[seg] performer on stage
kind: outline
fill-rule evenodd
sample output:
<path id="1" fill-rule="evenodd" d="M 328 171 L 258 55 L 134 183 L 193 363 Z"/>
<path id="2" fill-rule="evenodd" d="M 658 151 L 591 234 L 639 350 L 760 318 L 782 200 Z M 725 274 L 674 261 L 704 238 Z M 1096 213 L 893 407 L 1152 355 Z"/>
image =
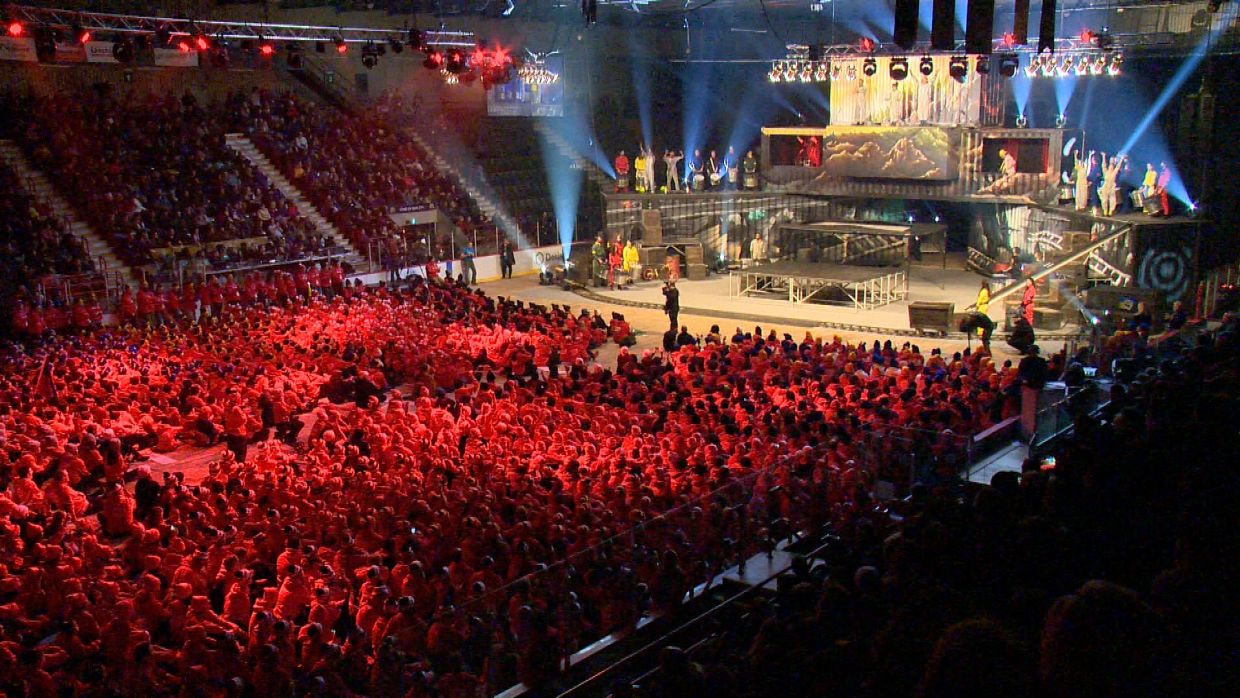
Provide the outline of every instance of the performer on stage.
<path id="1" fill-rule="evenodd" d="M 1102 177 L 1098 192 L 1103 215 L 1108 216 L 1114 215 L 1118 204 L 1118 176 L 1126 156 L 1115 155 L 1108 161 L 1107 156 L 1103 152 L 1100 165 Z"/>
<path id="2" fill-rule="evenodd" d="M 647 178 L 646 155 L 644 148 L 639 148 L 636 154 L 634 162 L 635 182 L 635 191 L 639 193 L 647 193 L 649 189 Z"/>
<path id="3" fill-rule="evenodd" d="M 917 113 L 918 121 L 923 125 L 929 124 L 934 122 L 934 85 L 929 76 L 921 76 L 916 92 L 917 98 Z"/>
<path id="4" fill-rule="evenodd" d="M 666 193 L 668 190 L 669 168 L 665 157 L 659 156 L 652 152 L 650 155 L 650 161 L 654 163 L 654 177 L 652 186 L 655 192 Z"/>
<path id="5" fill-rule="evenodd" d="M 1083 159 L 1079 157 L 1079 151 L 1074 151 L 1074 174 L 1075 196 L 1075 207 L 1079 212 L 1087 209 L 1090 189 L 1089 178 L 1092 168 L 1095 151 L 1090 151 L 1088 157 Z"/>
<path id="6" fill-rule="evenodd" d="M 990 299 L 990 289 L 988 281 L 983 280 L 980 286 L 975 306 L 977 313 L 984 316 L 988 314 L 988 310 Z M 978 326 L 978 334 L 982 335 L 982 327 Z"/>
<path id="7" fill-rule="evenodd" d="M 870 122 L 871 118 L 868 102 L 868 80 L 856 80 L 857 86 L 854 101 L 854 123 L 858 125 L 862 125 Z"/>
<path id="8" fill-rule="evenodd" d="M 640 259 L 639 252 L 634 242 L 630 239 L 624 247 L 622 254 L 622 260 L 623 270 L 628 278 L 627 284 L 632 285 L 640 273 Z"/>
<path id="9" fill-rule="evenodd" d="M 756 233 L 750 244 L 750 254 L 753 264 L 761 264 L 768 261 L 768 249 L 767 244 L 760 233 Z"/>
<path id="10" fill-rule="evenodd" d="M 724 164 L 726 171 L 726 188 L 734 191 L 738 189 L 739 185 L 739 159 L 733 146 L 729 146 L 725 159 Z"/>
<path id="11" fill-rule="evenodd" d="M 742 164 L 742 168 L 744 173 L 743 184 L 744 188 L 750 190 L 754 190 L 758 188 L 758 162 L 755 157 L 752 150 L 749 150 Z"/>
<path id="12" fill-rule="evenodd" d="M 594 286 L 600 286 L 603 278 L 607 275 L 608 261 L 608 251 L 602 235 L 598 235 L 591 248 L 592 272 L 592 280 Z"/>
<path id="13" fill-rule="evenodd" d="M 706 173 L 708 177 L 708 188 L 713 190 L 718 188 L 722 177 L 720 165 L 715 151 L 711 149 L 706 165 Z"/>
<path id="14" fill-rule="evenodd" d="M 614 163 L 615 172 L 617 177 L 616 182 L 616 192 L 628 191 L 628 178 L 630 166 L 630 162 L 623 149 L 617 156 Z"/>
<path id="15" fill-rule="evenodd" d="M 1171 211 L 1167 189 L 1171 179 L 1171 172 L 1168 166 L 1165 162 L 1161 162 L 1157 181 L 1156 190 L 1159 200 L 1162 216 L 1167 217 L 1171 216 Z"/>
<path id="16" fill-rule="evenodd" d="M 705 190 L 705 182 L 704 165 L 700 150 L 695 150 L 693 154 L 692 160 L 687 163 L 690 174 L 691 185 L 694 192 L 700 192 Z"/>
<path id="17" fill-rule="evenodd" d="M 1034 308 L 1037 290 L 1036 283 L 1032 277 L 1027 277 L 1027 283 L 1023 292 L 1020 307 L 1023 319 L 1032 326 L 1034 317 Z"/>
<path id="18" fill-rule="evenodd" d="M 681 191 L 679 164 L 683 158 L 683 153 L 679 153 L 668 149 L 664 157 L 668 170 L 668 191 Z"/>
<path id="19" fill-rule="evenodd" d="M 623 284 L 620 280 L 619 277 L 623 270 L 623 244 L 618 237 L 613 243 L 608 258 L 608 283 L 611 290 L 616 290 L 618 286 L 623 291 Z"/>
<path id="20" fill-rule="evenodd" d="M 643 154 L 645 161 L 645 176 L 649 193 L 655 193 L 657 190 L 655 180 L 655 161 L 656 157 L 652 148 L 647 145 Z"/>

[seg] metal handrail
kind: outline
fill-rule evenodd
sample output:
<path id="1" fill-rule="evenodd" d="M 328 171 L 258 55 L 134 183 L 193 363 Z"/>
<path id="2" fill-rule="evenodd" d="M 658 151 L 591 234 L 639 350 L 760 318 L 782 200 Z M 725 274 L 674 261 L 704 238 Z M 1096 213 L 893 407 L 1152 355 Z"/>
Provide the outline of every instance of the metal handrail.
<path id="1" fill-rule="evenodd" d="M 1116 231 L 1091 243 L 1082 249 L 1035 273 L 1030 276 L 1035 282 L 1048 277 L 1052 274 L 1062 269 L 1085 260 L 1097 250 L 1133 230 L 1133 224 L 1128 224 Z M 1014 293 L 1022 287 L 1024 282 L 1023 278 L 1014 281 L 991 294 L 990 300 L 992 304 Z M 975 303 L 968 306 L 965 310 L 972 310 L 976 308 Z"/>

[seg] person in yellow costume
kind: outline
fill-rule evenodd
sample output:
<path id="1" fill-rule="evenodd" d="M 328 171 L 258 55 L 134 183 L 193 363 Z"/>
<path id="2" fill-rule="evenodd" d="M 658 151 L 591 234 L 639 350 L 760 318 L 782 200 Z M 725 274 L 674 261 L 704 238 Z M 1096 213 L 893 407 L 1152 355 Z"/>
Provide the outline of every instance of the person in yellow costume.
<path id="1" fill-rule="evenodd" d="M 983 280 L 979 289 L 976 302 L 976 309 L 979 314 L 987 315 L 990 298 L 990 290 L 988 282 Z M 977 330 L 979 336 L 983 333 L 983 329 L 979 327 Z"/>
<path id="2" fill-rule="evenodd" d="M 629 284 L 633 282 L 640 272 L 640 258 L 638 249 L 632 240 L 629 240 L 624 248 L 622 258 L 622 266 L 623 270 L 628 276 Z"/>
<path id="3" fill-rule="evenodd" d="M 646 193 L 649 189 L 647 179 L 646 156 L 644 149 L 639 149 L 634 163 L 634 167 L 636 175 L 636 184 L 635 188 L 638 193 Z"/>

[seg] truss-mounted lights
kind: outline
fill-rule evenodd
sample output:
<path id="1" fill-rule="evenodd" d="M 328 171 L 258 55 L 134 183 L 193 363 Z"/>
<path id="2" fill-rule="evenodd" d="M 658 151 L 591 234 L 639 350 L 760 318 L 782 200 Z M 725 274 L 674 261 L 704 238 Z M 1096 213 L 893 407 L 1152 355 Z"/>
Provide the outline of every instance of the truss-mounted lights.
<path id="1" fill-rule="evenodd" d="M 923 76 L 928 77 L 932 75 L 934 70 L 934 66 L 933 59 L 928 55 L 922 57 L 919 64 L 919 71 Z"/>
<path id="2" fill-rule="evenodd" d="M 967 76 L 968 62 L 967 56 L 952 56 L 949 61 L 949 74 L 951 78 L 962 82 Z"/>
<path id="3" fill-rule="evenodd" d="M 864 59 L 862 70 L 863 74 L 867 77 L 873 77 L 877 72 L 877 61 L 873 57 Z"/>
<path id="4" fill-rule="evenodd" d="M 895 57 L 891 59 L 889 66 L 889 75 L 895 81 L 902 81 L 908 77 L 909 69 L 907 57 Z"/>

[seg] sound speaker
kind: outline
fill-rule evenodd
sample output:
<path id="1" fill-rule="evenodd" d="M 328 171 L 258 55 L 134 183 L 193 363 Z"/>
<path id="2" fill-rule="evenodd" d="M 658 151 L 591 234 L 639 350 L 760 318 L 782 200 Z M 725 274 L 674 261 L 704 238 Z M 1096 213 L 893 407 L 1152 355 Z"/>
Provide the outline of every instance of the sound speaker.
<path id="1" fill-rule="evenodd" d="M 905 50 L 911 50 L 916 43 L 918 30 L 920 0 L 896 0 L 895 10 L 893 38 L 896 45 Z"/>
<path id="2" fill-rule="evenodd" d="M 932 302 L 918 301 L 910 304 L 908 309 L 910 327 L 920 333 L 930 331 L 945 335 L 955 328 L 954 317 L 954 303 L 948 302 Z"/>
<path id="3" fill-rule="evenodd" d="M 1049 52 L 1053 53 L 1055 48 L 1055 30 L 1057 14 L 1057 0 L 1043 0 L 1042 4 L 1038 42 L 1038 53 Z"/>
<path id="4" fill-rule="evenodd" d="M 1013 34 L 1017 45 L 1024 45 L 1028 43 L 1028 28 L 1030 8 L 1030 0 L 1015 0 L 1014 5 L 1014 9 Z"/>
<path id="5" fill-rule="evenodd" d="M 939 51 L 954 51 L 955 47 L 955 0 L 933 0 L 933 6 L 931 36 L 931 44 L 933 49 Z"/>
<path id="6" fill-rule="evenodd" d="M 995 0 L 969 0 L 967 11 L 965 34 L 965 43 L 966 53 L 984 55 L 989 55 L 992 51 L 993 31 Z"/>
<path id="7" fill-rule="evenodd" d="M 642 243 L 646 246 L 653 246 L 662 245 L 663 239 L 661 220 L 661 212 L 657 209 L 647 209 L 642 211 L 642 224 L 643 230 Z"/>

